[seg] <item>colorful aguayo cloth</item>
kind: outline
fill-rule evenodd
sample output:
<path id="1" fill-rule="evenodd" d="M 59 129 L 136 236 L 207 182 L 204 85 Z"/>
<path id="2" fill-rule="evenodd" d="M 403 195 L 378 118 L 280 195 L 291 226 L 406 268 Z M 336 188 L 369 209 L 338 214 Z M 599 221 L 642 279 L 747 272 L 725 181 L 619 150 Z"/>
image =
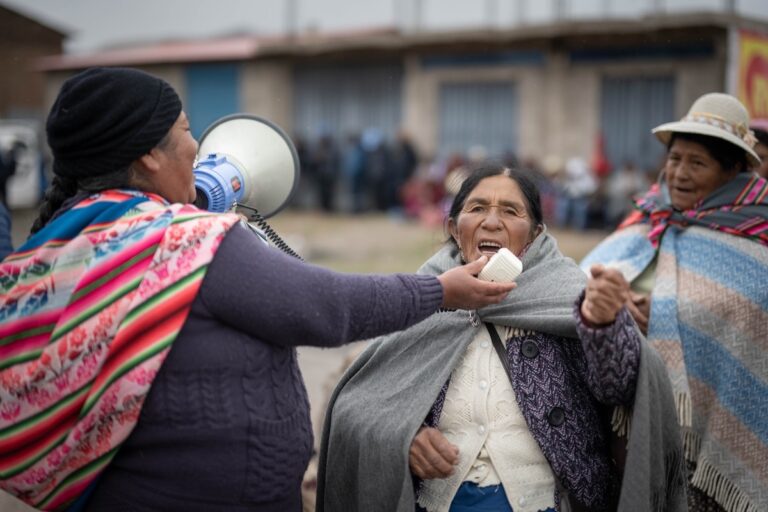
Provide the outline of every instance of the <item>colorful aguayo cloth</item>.
<path id="1" fill-rule="evenodd" d="M 713 498 L 728 512 L 768 511 L 768 327 L 768 181 L 744 173 L 725 185 L 692 211 L 673 211 L 662 199 L 663 188 L 653 190 L 637 204 L 640 211 L 590 253 L 581 264 L 584 269 L 595 263 L 603 263 L 620 269 L 631 282 L 657 257 L 656 277 L 652 295 L 648 340 L 664 359 L 672 382 L 687 460 L 696 465 L 691 484 Z"/>
<path id="2" fill-rule="evenodd" d="M 62 510 L 72 503 L 105 468 L 134 427 L 153 380 L 187 316 L 207 268 L 227 230 L 239 220 L 233 215 L 210 214 L 188 205 L 169 205 L 161 197 L 136 192 L 112 190 L 87 198 L 49 224 L 0 264 L 0 487 L 33 506 L 46 510 Z"/>

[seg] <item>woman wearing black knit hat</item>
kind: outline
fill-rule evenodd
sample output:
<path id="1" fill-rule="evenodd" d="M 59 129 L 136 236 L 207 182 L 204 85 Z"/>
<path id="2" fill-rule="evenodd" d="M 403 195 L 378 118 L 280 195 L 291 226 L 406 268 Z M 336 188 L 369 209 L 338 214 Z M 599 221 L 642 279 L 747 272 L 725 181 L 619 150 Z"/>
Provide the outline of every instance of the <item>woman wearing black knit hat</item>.
<path id="1" fill-rule="evenodd" d="M 188 204 L 195 199 L 193 164 L 198 148 L 173 87 L 153 76 L 133 69 L 99 68 L 84 71 L 65 82 L 50 112 L 46 127 L 56 175 L 28 241 L 0 264 L 0 487 L 41 510 L 158 510 L 297 511 L 301 509 L 300 484 L 313 445 L 307 397 L 296 360 L 296 345 L 334 346 L 405 328 L 443 307 L 471 309 L 500 301 L 514 286 L 476 280 L 485 258 L 434 277 L 411 275 L 369 276 L 341 274 L 303 263 L 265 245 L 231 214 L 211 214 Z"/>
<path id="2" fill-rule="evenodd" d="M 166 82 L 135 70 L 94 68 L 80 74 L 65 83 L 51 110 L 46 125 L 48 142 L 54 156 L 54 179 L 37 220 L 32 229 L 33 233 L 42 228 L 61 205 L 61 201 L 80 192 L 95 192 L 103 189 L 134 186 L 150 192 L 156 192 L 172 202 L 188 203 L 194 200 L 194 181 L 192 167 L 197 150 L 197 143 L 189 132 L 189 126 L 178 95 Z M 170 161 L 173 167 L 161 172 Z"/>

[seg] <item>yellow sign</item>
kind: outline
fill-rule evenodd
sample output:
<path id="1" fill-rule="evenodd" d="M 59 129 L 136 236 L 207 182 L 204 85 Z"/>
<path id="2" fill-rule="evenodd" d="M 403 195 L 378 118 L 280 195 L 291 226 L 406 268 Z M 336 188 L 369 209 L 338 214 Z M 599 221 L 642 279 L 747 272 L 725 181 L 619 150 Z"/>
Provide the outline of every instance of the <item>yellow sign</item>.
<path id="1" fill-rule="evenodd" d="M 739 98 L 749 111 L 751 118 L 768 118 L 768 35 L 747 31 L 739 31 L 739 57 L 738 94 Z"/>

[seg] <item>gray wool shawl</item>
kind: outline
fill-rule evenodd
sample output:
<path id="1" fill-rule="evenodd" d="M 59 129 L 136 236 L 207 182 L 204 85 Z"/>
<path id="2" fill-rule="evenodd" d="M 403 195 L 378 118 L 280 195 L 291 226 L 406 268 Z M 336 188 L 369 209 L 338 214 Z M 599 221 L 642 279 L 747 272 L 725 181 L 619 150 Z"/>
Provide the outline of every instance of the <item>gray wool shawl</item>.
<path id="1" fill-rule="evenodd" d="M 414 512 L 415 494 L 408 458 L 410 444 L 444 384 L 482 325 L 472 325 L 468 311 L 458 310 L 435 314 L 407 330 L 377 339 L 360 356 L 345 373 L 333 393 L 326 414 L 319 458 L 317 512 L 351 512 L 355 511 Z M 586 276 L 573 261 L 561 254 L 554 239 L 543 232 L 530 246 L 523 258 L 523 272 L 516 280 L 518 286 L 503 302 L 477 311 L 480 321 L 571 338 L 577 337 L 573 306 L 586 283 Z M 446 244 L 418 272 L 436 275 L 461 263 L 456 248 Z M 655 459 L 645 465 L 654 466 L 660 462 Z"/>

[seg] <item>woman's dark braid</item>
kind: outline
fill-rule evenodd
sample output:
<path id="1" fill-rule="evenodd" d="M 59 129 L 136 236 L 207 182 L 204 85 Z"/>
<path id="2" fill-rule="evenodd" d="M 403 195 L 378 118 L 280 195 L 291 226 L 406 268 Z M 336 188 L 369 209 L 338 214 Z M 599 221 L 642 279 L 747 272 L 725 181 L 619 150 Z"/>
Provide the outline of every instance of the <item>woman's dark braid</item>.
<path id="1" fill-rule="evenodd" d="M 95 193 L 110 189 L 130 187 L 133 180 L 133 168 L 130 166 L 116 171 L 92 177 L 81 177 L 77 179 L 58 176 L 54 176 L 51 187 L 47 191 L 37 219 L 32 226 L 31 234 L 35 233 L 45 226 L 62 206 L 66 200 L 74 196 L 79 192 Z"/>
<path id="2" fill-rule="evenodd" d="M 76 194 L 78 189 L 78 185 L 76 179 L 58 176 L 54 176 L 52 183 L 46 193 L 39 211 L 39 216 L 34 222 L 31 230 L 31 234 L 36 233 L 46 225 L 65 201 Z"/>

